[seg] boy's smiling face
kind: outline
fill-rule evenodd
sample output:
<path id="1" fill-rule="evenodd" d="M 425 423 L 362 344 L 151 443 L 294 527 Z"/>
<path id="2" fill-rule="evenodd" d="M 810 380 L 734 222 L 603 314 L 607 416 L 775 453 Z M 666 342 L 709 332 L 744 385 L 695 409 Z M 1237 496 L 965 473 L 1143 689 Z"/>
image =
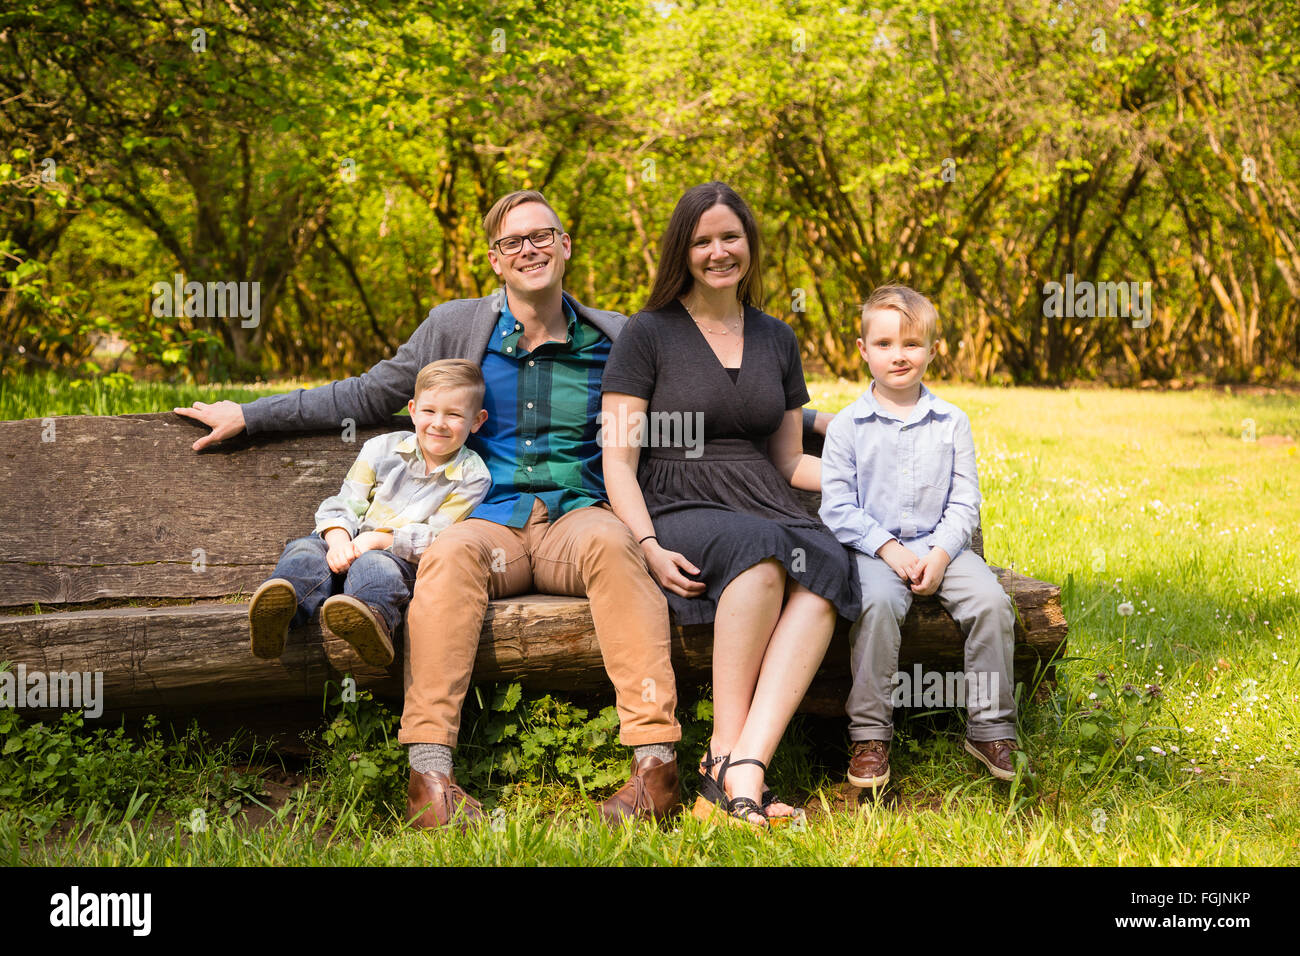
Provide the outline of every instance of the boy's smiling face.
<path id="1" fill-rule="evenodd" d="M 923 374 L 937 351 L 937 342 L 928 342 L 921 326 L 903 330 L 901 313 L 891 308 L 874 309 L 864 317 L 865 338 L 859 338 L 856 343 L 860 353 L 866 362 L 877 387 L 887 398 L 895 401 L 916 399 Z"/>
<path id="2" fill-rule="evenodd" d="M 407 404 L 419 445 L 428 464 L 433 468 L 450 460 L 464 443 L 470 433 L 476 432 L 487 419 L 489 413 L 477 405 L 469 388 L 427 388 Z"/>

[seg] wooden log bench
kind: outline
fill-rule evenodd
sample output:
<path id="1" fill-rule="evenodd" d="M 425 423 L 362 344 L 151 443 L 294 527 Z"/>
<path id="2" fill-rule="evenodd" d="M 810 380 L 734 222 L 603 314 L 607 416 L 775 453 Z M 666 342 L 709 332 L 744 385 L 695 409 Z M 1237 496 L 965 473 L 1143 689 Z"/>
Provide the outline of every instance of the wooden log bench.
<path id="1" fill-rule="evenodd" d="M 315 508 L 335 492 L 364 441 L 379 432 L 410 427 L 400 416 L 384 427 L 358 429 L 351 443 L 340 433 L 246 435 L 196 455 L 189 446 L 204 431 L 187 419 L 168 413 L 104 417 L 80 416 L 0 422 L 0 498 L 4 543 L 0 550 L 0 660 L 33 672 L 102 672 L 104 717 L 272 709 L 299 701 L 320 704 L 325 683 L 350 672 L 359 686 L 400 703 L 402 647 L 390 669 L 367 668 L 344 643 L 313 625 L 291 634 L 282 659 L 269 662 L 252 657 L 248 645 L 246 598 L 271 573 L 286 541 L 310 532 Z M 527 595 L 490 603 L 473 672 L 477 682 L 515 681 L 537 690 L 585 691 L 610 692 L 585 598 Z M 997 569 L 1017 608 L 1016 679 L 1029 682 L 1062 651 L 1066 632 L 1057 586 Z M 900 666 L 955 671 L 962 667 L 962 637 L 956 625 L 932 596 L 917 600 L 905 623 Z M 849 684 L 847 625 L 843 622 L 802 708 L 805 712 L 840 716 Z M 712 643 L 710 627 L 673 628 L 671 654 L 682 690 L 709 681 Z M 817 495 L 806 499 L 815 514 Z"/>

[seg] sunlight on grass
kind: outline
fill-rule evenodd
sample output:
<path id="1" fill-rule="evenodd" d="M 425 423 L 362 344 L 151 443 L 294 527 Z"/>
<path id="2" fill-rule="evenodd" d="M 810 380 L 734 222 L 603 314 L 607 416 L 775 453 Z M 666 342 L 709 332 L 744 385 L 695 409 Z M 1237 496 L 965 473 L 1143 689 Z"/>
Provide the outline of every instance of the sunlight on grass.
<path id="1" fill-rule="evenodd" d="M 1182 392 L 999 389 L 937 384 L 932 389 L 970 414 L 979 457 L 986 556 L 991 563 L 1060 584 L 1071 636 L 1057 686 L 1040 704 L 1021 707 L 1022 737 L 1038 772 L 1014 787 L 983 777 L 961 750 L 962 720 L 956 715 L 906 719 L 896 742 L 891 799 L 845 810 L 840 743 L 823 741 L 830 758 L 773 765 L 776 782 L 807 795 L 808 828 L 759 836 L 682 819 L 672 828 L 609 832 L 596 823 L 576 787 L 520 788 L 502 798 L 498 824 L 467 835 L 406 833 L 398 805 L 384 814 L 356 814 L 315 785 L 258 828 L 224 820 L 193 834 L 183 820 L 93 818 L 32 841 L 10 808 L 0 809 L 0 862 L 136 864 L 673 865 L 909 865 L 913 864 L 1082 865 L 1294 865 L 1300 862 L 1300 802 L 1297 798 L 1300 642 L 1300 452 L 1300 403 L 1294 396 L 1209 390 Z M 71 387 L 36 379 L 0 383 L 0 409 L 6 417 L 169 410 L 174 403 L 251 396 L 253 391 L 117 385 Z M 815 379 L 808 384 L 816 407 L 837 411 L 858 396 L 863 385 Z M 682 753 L 684 785 L 693 793 L 692 754 Z"/>

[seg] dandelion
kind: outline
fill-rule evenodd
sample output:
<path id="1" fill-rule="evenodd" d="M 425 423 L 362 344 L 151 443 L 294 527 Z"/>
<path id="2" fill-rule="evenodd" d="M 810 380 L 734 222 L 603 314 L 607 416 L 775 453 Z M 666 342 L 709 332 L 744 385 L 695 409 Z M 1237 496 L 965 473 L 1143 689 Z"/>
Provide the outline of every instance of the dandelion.
<path id="1" fill-rule="evenodd" d="M 1132 615 L 1134 612 L 1134 607 L 1131 602 L 1125 601 L 1118 605 L 1117 611 L 1120 616 L 1125 617 Z"/>
<path id="2" fill-rule="evenodd" d="M 1139 754 L 1135 757 L 1136 761 L 1141 762 L 1145 760 L 1144 756 Z"/>

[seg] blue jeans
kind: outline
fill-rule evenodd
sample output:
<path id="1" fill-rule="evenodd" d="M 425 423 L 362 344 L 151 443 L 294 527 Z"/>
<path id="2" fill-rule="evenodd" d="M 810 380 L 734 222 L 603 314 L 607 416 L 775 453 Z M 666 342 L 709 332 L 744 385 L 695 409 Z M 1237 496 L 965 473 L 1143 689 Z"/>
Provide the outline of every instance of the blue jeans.
<path id="1" fill-rule="evenodd" d="M 328 546 L 322 537 L 314 534 L 288 542 L 272 576 L 288 580 L 294 589 L 299 604 L 290 627 L 304 626 L 319 610 L 326 598 L 342 592 L 375 607 L 387 625 L 390 635 L 395 635 L 403 621 L 413 590 L 417 566 L 383 550 L 365 551 L 342 575 L 331 572 L 326 559 Z"/>

